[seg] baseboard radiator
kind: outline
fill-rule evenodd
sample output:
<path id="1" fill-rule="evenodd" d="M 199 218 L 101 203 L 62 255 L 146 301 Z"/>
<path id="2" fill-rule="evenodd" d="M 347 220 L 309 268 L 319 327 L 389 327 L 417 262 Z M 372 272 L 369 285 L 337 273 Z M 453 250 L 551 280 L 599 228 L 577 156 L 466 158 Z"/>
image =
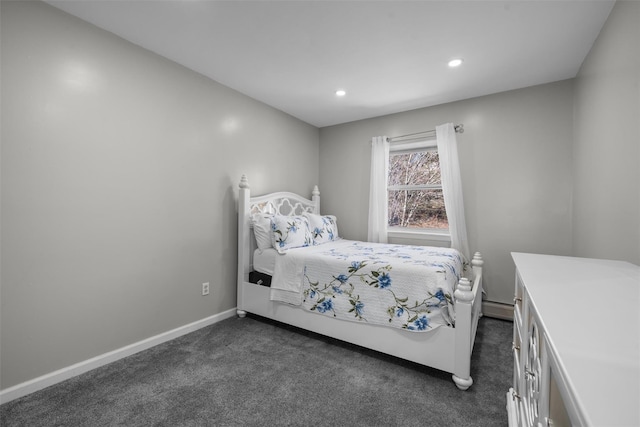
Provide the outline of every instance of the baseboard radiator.
<path id="1" fill-rule="evenodd" d="M 488 317 L 500 319 L 513 321 L 513 306 L 514 305 L 487 301 L 482 302 L 482 311 L 483 315 Z"/>

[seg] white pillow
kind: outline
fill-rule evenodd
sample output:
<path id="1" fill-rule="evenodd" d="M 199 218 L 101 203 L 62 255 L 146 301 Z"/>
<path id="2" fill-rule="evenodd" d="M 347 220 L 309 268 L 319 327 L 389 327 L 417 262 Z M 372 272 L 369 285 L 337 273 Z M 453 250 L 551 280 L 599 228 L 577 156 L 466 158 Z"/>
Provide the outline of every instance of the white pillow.
<path id="1" fill-rule="evenodd" d="M 309 229 L 309 223 L 307 218 L 303 216 L 286 216 L 276 215 L 271 218 L 272 244 L 275 249 L 280 253 L 284 253 L 288 249 L 300 247 L 304 247 L 313 245 L 313 238 Z"/>
<path id="2" fill-rule="evenodd" d="M 256 237 L 257 246 L 261 251 L 272 247 L 272 239 L 271 222 L 272 214 L 266 214 L 258 213 L 251 216 L 251 221 L 253 225 L 254 233 L 255 239 Z"/>
<path id="3" fill-rule="evenodd" d="M 330 215 L 322 215 L 324 216 L 308 213 L 303 214 L 309 219 L 309 228 L 313 237 L 314 244 L 320 244 L 332 241 L 339 240 L 336 216 Z"/>

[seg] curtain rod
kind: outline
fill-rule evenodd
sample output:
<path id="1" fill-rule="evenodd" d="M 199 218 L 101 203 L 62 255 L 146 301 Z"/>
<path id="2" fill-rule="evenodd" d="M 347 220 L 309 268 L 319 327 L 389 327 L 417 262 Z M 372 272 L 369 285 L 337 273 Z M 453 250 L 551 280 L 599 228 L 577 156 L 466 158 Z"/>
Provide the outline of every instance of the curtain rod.
<path id="1" fill-rule="evenodd" d="M 415 133 L 398 136 L 392 137 L 388 137 L 387 140 L 389 142 L 402 142 L 400 141 L 393 141 L 410 137 L 412 137 L 408 139 L 419 139 L 431 136 L 435 136 L 435 129 L 432 130 L 424 131 Z M 458 124 L 453 126 L 456 133 L 464 133 L 464 124 Z"/>

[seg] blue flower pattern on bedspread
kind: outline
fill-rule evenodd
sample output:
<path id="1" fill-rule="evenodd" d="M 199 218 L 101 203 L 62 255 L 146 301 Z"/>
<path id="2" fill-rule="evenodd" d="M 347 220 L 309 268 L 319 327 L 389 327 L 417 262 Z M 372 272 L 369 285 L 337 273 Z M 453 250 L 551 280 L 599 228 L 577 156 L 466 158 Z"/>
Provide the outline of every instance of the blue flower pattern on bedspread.
<path id="1" fill-rule="evenodd" d="M 426 331 L 442 325 L 453 325 L 453 291 L 466 266 L 459 252 L 452 249 L 414 246 L 352 242 L 347 246 L 328 249 L 321 254 L 330 258 L 332 271 L 307 265 L 305 269 L 303 289 L 303 307 L 317 313 L 349 320 L 384 324 L 378 319 L 386 318 L 385 324 L 411 331 Z"/>

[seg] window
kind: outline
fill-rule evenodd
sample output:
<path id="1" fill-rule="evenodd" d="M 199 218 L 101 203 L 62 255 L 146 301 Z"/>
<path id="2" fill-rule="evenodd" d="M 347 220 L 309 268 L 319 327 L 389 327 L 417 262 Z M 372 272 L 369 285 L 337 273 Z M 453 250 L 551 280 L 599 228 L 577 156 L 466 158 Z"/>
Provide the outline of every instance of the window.
<path id="1" fill-rule="evenodd" d="M 419 143 L 391 145 L 389 156 L 389 174 L 387 182 L 388 204 L 388 226 L 390 230 L 401 228 L 407 228 L 447 232 L 449 227 L 445 208 L 441 179 L 441 173 L 438 153 L 434 141 L 423 141 Z"/>

